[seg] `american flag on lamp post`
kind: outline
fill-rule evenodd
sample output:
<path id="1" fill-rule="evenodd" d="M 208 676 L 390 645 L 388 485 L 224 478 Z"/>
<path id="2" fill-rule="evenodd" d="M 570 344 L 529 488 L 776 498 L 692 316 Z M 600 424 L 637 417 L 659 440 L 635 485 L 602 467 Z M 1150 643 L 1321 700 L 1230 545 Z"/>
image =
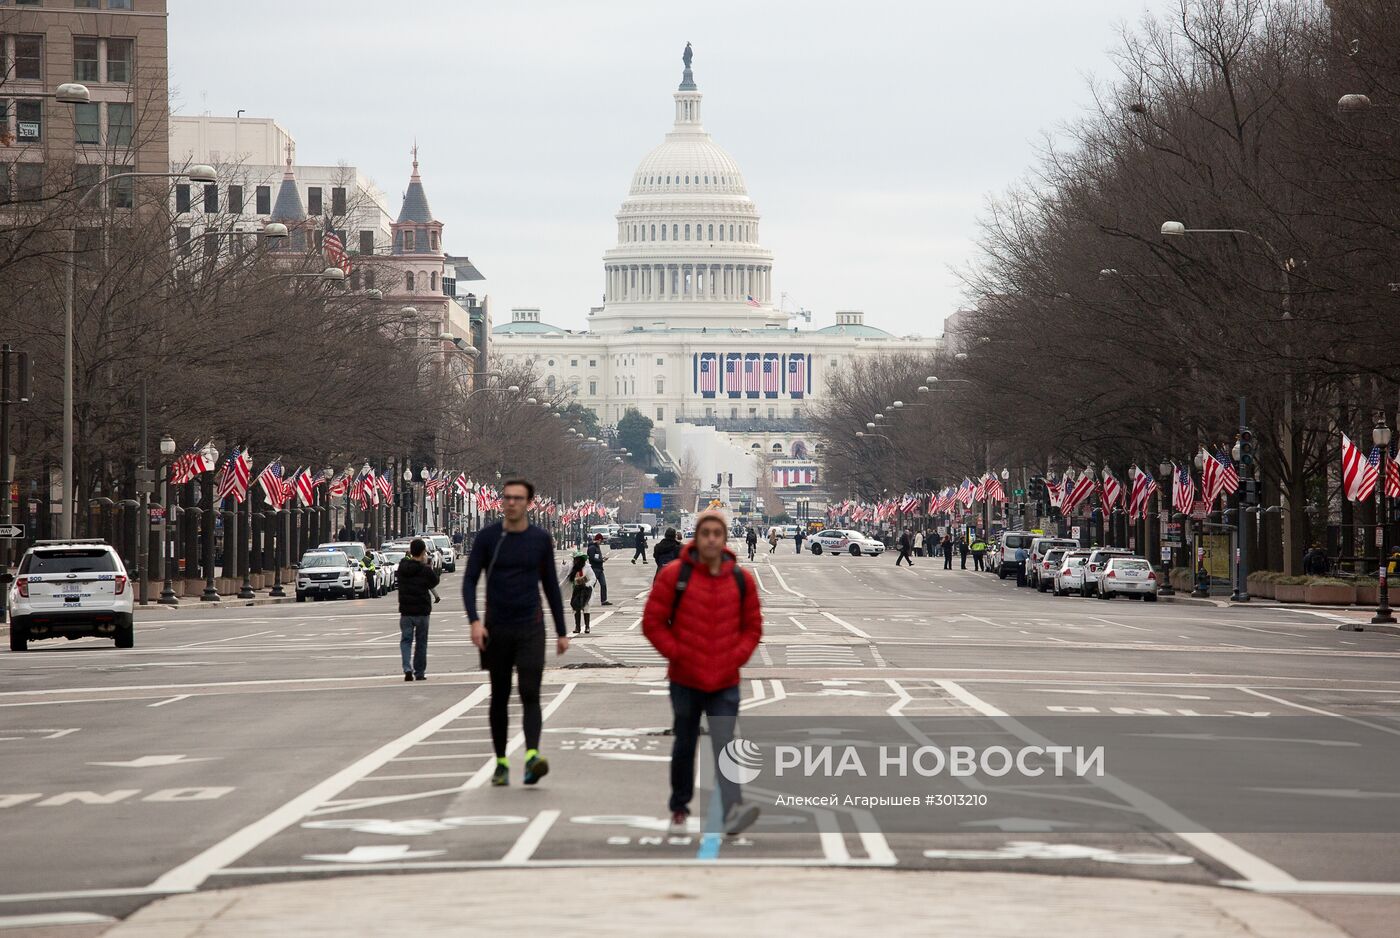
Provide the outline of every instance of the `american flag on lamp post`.
<path id="1" fill-rule="evenodd" d="M 351 482 L 354 472 L 352 468 L 347 467 L 334 477 L 328 486 L 328 495 L 332 497 L 341 497 L 347 494 L 349 490 Z"/>
<path id="2" fill-rule="evenodd" d="M 1394 447 L 1388 454 L 1386 471 L 1385 494 L 1391 498 L 1400 498 L 1400 463 L 1397 463 L 1397 457 Z"/>
<path id="3" fill-rule="evenodd" d="M 1173 492 L 1172 496 L 1173 506 L 1176 511 L 1189 516 L 1194 507 L 1195 486 L 1190 474 L 1189 467 L 1185 465 L 1178 467 L 1173 463 Z"/>
<path id="4" fill-rule="evenodd" d="M 290 494 L 290 489 L 284 489 L 282 481 L 283 469 L 279 458 L 267 465 L 258 476 L 256 480 L 263 491 L 265 499 L 274 510 L 281 510 Z"/>
<path id="5" fill-rule="evenodd" d="M 240 505 L 246 498 L 251 476 L 251 452 L 235 447 L 220 474 L 216 497 L 221 500 L 231 498 Z"/>
<path id="6" fill-rule="evenodd" d="M 207 444 L 202 446 L 197 443 L 192 449 L 176 459 L 171 469 L 170 484 L 186 484 L 202 473 L 214 470 L 215 465 L 207 458 L 206 450 L 213 450 Z"/>
<path id="7" fill-rule="evenodd" d="M 1361 452 L 1347 436 L 1342 434 L 1342 484 L 1343 492 L 1348 500 L 1363 501 L 1370 497 L 1378 480 L 1379 472 L 1379 447 L 1374 447 L 1369 457 L 1364 457 Z"/>
<path id="8" fill-rule="evenodd" d="M 304 506 L 310 506 L 314 501 L 314 481 L 309 468 L 302 468 L 293 479 L 292 483 L 300 504 Z"/>

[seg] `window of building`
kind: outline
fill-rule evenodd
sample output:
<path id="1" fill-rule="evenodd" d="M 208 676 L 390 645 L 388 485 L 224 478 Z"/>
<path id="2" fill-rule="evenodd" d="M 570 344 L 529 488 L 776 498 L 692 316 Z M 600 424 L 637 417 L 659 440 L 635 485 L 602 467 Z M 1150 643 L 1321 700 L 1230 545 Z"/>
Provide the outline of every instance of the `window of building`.
<path id="1" fill-rule="evenodd" d="M 14 41 L 14 79 L 38 81 L 42 80 L 42 54 L 44 38 L 42 35 L 18 35 Z"/>
<path id="2" fill-rule="evenodd" d="M 323 215 L 323 207 L 322 188 L 318 186 L 313 186 L 307 188 L 307 214 L 313 217 L 317 217 Z"/>
<path id="3" fill-rule="evenodd" d="M 17 139 L 22 142 L 27 143 L 42 141 L 43 119 L 43 111 L 42 102 L 38 100 L 18 100 L 15 105 L 17 118 Z"/>
<path id="4" fill-rule="evenodd" d="M 656 239 L 656 226 L 652 223 L 650 231 L 650 240 L 655 241 Z"/>
<path id="5" fill-rule="evenodd" d="M 762 446 L 758 443 L 752 443 L 750 449 L 756 451 L 760 451 Z"/>
<path id="6" fill-rule="evenodd" d="M 110 180 L 108 184 L 108 196 L 111 207 L 127 209 L 134 207 L 134 178 L 129 177 L 118 179 Z M 109 176 L 130 172 L 132 168 L 125 166 L 107 166 Z"/>
<path id="7" fill-rule="evenodd" d="M 439 251 L 439 234 L 436 230 L 432 230 L 429 232 L 430 246 L 430 250 L 435 253 Z"/>
<path id="8" fill-rule="evenodd" d="M 837 366 L 837 359 L 831 358 L 829 361 L 829 366 L 834 370 Z"/>
<path id="9" fill-rule="evenodd" d="M 353 291 L 359 291 L 361 288 L 361 271 L 357 268 L 352 268 L 350 275 L 350 289 Z"/>
<path id="10" fill-rule="evenodd" d="M 183 257 L 190 257 L 192 254 L 191 228 L 187 226 L 176 227 L 176 242 L 178 253 Z"/>
<path id="11" fill-rule="evenodd" d="M 656 418 L 657 422 L 664 422 L 664 408 L 658 407 L 656 410 Z"/>
<path id="12" fill-rule="evenodd" d="M 217 184 L 206 184 L 203 188 L 203 210 L 207 213 L 217 213 L 219 210 L 219 190 Z"/>
<path id="13" fill-rule="evenodd" d="M 704 416 L 707 418 L 712 418 L 714 415 L 714 407 L 706 407 L 704 411 Z"/>
<path id="14" fill-rule="evenodd" d="M 207 232 L 203 235 L 202 242 L 202 246 L 203 258 L 206 263 L 212 263 L 217 260 L 220 250 L 220 235 L 216 232 Z"/>
<path id="15" fill-rule="evenodd" d="M 372 255 L 375 249 L 374 234 L 374 230 L 361 230 L 359 233 L 359 253 L 362 255 Z"/>
<path id="16" fill-rule="evenodd" d="M 402 248 L 404 252 L 410 252 L 414 250 L 415 232 L 411 229 L 407 229 L 402 232 Z"/>
<path id="17" fill-rule="evenodd" d="M 94 83 L 99 81 L 99 40 L 95 37 L 74 37 L 73 42 L 73 73 L 74 81 L 88 83 Z"/>
<path id="18" fill-rule="evenodd" d="M 775 419 L 776 415 L 776 408 L 770 406 L 767 410 L 767 415 L 768 419 Z"/>
<path id="19" fill-rule="evenodd" d="M 597 396 L 597 383 L 596 379 L 589 379 L 589 396 Z"/>
<path id="20" fill-rule="evenodd" d="M 792 413 L 792 418 L 796 419 L 800 418 L 802 414 L 802 411 L 800 407 L 794 407 Z"/>
<path id="21" fill-rule="evenodd" d="M 81 9 L 95 9 L 99 8 L 99 0 L 74 0 L 74 7 Z"/>
<path id="22" fill-rule="evenodd" d="M 751 418 L 757 418 L 757 407 L 749 407 L 748 410 L 748 416 Z"/>
<path id="23" fill-rule="evenodd" d="M 570 360 L 570 368 L 578 368 L 578 359 L 574 358 Z"/>
<path id="24" fill-rule="evenodd" d="M 244 210 L 244 198 L 242 185 L 230 185 L 228 188 L 228 209 L 231 213 L 242 214 Z"/>
<path id="25" fill-rule="evenodd" d="M 725 227 L 723 223 L 719 227 L 719 236 L 718 240 L 722 242 L 725 240 Z"/>
<path id="26" fill-rule="evenodd" d="M 74 106 L 75 142 L 79 144 L 96 145 L 100 143 L 100 105 L 96 103 L 81 103 Z"/>
<path id="27" fill-rule="evenodd" d="M 555 392 L 557 388 L 557 383 L 555 375 L 549 375 L 546 380 L 545 385 L 547 391 L 551 393 Z"/>
<path id="28" fill-rule="evenodd" d="M 131 0 L 108 0 L 108 9 L 115 10 L 131 10 Z"/>
<path id="29" fill-rule="evenodd" d="M 405 286 L 407 291 L 412 292 L 415 288 L 415 282 L 414 273 L 410 271 L 406 273 Z"/>
<path id="30" fill-rule="evenodd" d="M 127 83 L 131 81 L 132 72 L 133 46 L 133 39 L 108 38 L 106 42 L 107 50 L 107 74 L 106 81 L 114 83 Z"/>
<path id="31" fill-rule="evenodd" d="M 80 196 L 85 195 L 92 189 L 101 184 L 102 178 L 102 164 L 88 164 L 80 163 L 75 165 L 74 172 L 75 184 L 79 191 Z"/>
<path id="32" fill-rule="evenodd" d="M 783 446 L 781 442 L 772 444 L 772 452 L 775 454 L 783 454 Z"/>
<path id="33" fill-rule="evenodd" d="M 430 290 L 436 292 L 438 288 L 438 275 L 436 271 L 430 273 Z"/>
<path id="34" fill-rule="evenodd" d="M 667 241 L 667 230 L 664 224 L 661 227 L 661 241 Z"/>
<path id="35" fill-rule="evenodd" d="M 549 367 L 553 367 L 555 363 L 554 359 L 549 359 L 548 361 L 548 365 Z"/>
<path id="36" fill-rule="evenodd" d="M 655 361 L 657 366 L 664 366 L 664 357 L 657 357 Z"/>
<path id="37" fill-rule="evenodd" d="M 346 206 L 347 200 L 345 187 L 332 187 L 332 214 L 338 216 L 346 214 Z"/>
<path id="38" fill-rule="evenodd" d="M 589 362 L 589 367 L 596 367 L 597 363 L 596 359 L 590 359 Z"/>
<path id="39" fill-rule="evenodd" d="M 134 128 L 133 117 L 133 105 L 129 103 L 108 103 L 107 108 L 108 127 L 107 134 L 107 142 L 109 146 L 116 146 L 123 147 L 132 145 Z"/>
<path id="40" fill-rule="evenodd" d="M 737 407 L 730 407 L 730 419 L 738 419 L 739 413 Z"/>
<path id="41" fill-rule="evenodd" d="M 707 240 L 714 241 L 714 227 L 712 223 L 707 226 Z"/>
<path id="42" fill-rule="evenodd" d="M 691 240 L 691 227 L 689 223 L 684 226 L 684 239 L 687 241 Z"/>
<path id="43" fill-rule="evenodd" d="M 672 224 L 672 241 L 678 240 L 678 236 L 679 226 L 676 224 Z"/>
<path id="44" fill-rule="evenodd" d="M 657 395 L 664 394 L 664 378 L 657 378 L 655 382 L 656 390 Z"/>
<path id="45" fill-rule="evenodd" d="M 255 212 L 263 216 L 271 213 L 271 199 L 270 186 L 264 185 L 258 185 L 255 191 Z"/>
<path id="46" fill-rule="evenodd" d="M 320 252 L 323 244 L 323 233 L 319 230 L 312 231 L 312 237 L 313 247 L 315 251 Z"/>

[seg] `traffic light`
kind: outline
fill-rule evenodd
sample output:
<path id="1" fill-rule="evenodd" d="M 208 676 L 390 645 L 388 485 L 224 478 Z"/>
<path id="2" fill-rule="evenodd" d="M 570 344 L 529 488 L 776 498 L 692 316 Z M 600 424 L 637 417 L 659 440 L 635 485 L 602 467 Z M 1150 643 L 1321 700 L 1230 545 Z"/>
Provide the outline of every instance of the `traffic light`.
<path id="1" fill-rule="evenodd" d="M 1239 460 L 1242 466 L 1247 467 L 1252 467 L 1255 458 L 1254 447 L 1254 438 L 1251 430 L 1247 428 L 1241 428 L 1238 437 L 1240 452 Z"/>
<path id="2" fill-rule="evenodd" d="M 1248 506 L 1256 506 L 1260 504 L 1259 481 L 1254 479 L 1243 479 L 1241 482 L 1243 503 Z"/>

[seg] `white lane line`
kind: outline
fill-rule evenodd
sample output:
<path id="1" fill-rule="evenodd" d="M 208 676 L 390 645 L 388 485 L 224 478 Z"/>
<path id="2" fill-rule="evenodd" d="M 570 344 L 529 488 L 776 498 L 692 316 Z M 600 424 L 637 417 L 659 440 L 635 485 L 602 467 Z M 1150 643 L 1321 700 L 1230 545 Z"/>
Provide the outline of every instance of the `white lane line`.
<path id="1" fill-rule="evenodd" d="M 1154 796 L 1111 775 L 1099 776 L 1085 775 L 1086 779 L 1157 822 L 1165 830 L 1243 876 L 1242 884 L 1264 884 L 1276 887 L 1294 884 L 1298 881 L 1290 874 L 1216 833 L 1200 831 L 1201 825 Z M 935 684 L 963 703 L 995 721 L 999 727 L 1030 744 L 1044 747 L 1055 745 L 1052 741 L 1024 725 L 1020 721 L 950 680 L 936 679 Z"/>
<path id="2" fill-rule="evenodd" d="M 642 617 L 638 616 L 635 621 L 630 624 L 625 631 L 632 631 L 638 628 L 642 621 Z"/>
<path id="3" fill-rule="evenodd" d="M 426 756 L 399 757 L 389 761 L 396 763 L 411 761 L 442 761 L 455 759 L 478 758 L 493 758 L 493 753 L 462 753 L 458 754 L 453 754 Z"/>
<path id="4" fill-rule="evenodd" d="M 752 566 L 750 570 L 759 586 L 761 592 L 766 593 L 771 592 L 765 584 L 759 575 L 756 566 Z"/>
<path id="5" fill-rule="evenodd" d="M 805 626 L 798 620 L 796 616 L 789 616 L 790 621 L 800 630 L 807 631 L 807 627 Z"/>
<path id="6" fill-rule="evenodd" d="M 1153 631 L 1143 627 L 1129 625 L 1099 616 L 1089 616 L 1088 618 L 1094 619 L 1103 622 L 1107 624 L 1129 629 L 1141 631 Z"/>
<path id="7" fill-rule="evenodd" d="M 869 641 L 873 641 L 872 636 L 860 629 L 825 611 L 820 614 L 854 634 Z"/>
<path id="8" fill-rule="evenodd" d="M 401 736 L 387 743 L 294 798 L 272 812 L 248 825 L 159 877 L 150 886 L 150 890 L 189 891 L 197 889 L 211 875 L 235 862 L 269 839 L 304 817 L 313 809 L 332 798 L 465 712 L 487 697 L 490 687 L 480 686 L 460 701 Z"/>
<path id="9" fill-rule="evenodd" d="M 450 778 L 465 778 L 470 772 L 450 772 L 448 773 L 432 773 L 376 776 L 369 776 L 361 780 L 361 782 L 388 781 L 429 779 Z"/>
<path id="10" fill-rule="evenodd" d="M 750 699 L 755 701 L 764 699 L 766 696 L 762 680 L 754 679 L 751 682 L 752 690 Z"/>
<path id="11" fill-rule="evenodd" d="M 351 871 L 343 864 L 296 865 L 265 867 L 243 867 L 219 870 L 217 876 L 268 876 L 313 873 L 345 873 L 350 872 L 464 870 L 474 869 L 607 868 L 637 867 L 637 859 L 604 859 L 533 860 L 519 864 L 506 864 L 499 860 L 471 861 L 440 861 L 354 864 Z M 718 867 L 751 868 L 755 867 L 824 868 L 836 867 L 867 868 L 886 865 L 863 859 L 852 859 L 841 864 L 822 858 L 772 857 L 721 857 L 705 860 L 694 858 L 656 858 L 646 860 L 646 867 L 698 867 L 711 869 Z"/>
<path id="12" fill-rule="evenodd" d="M 1285 895 L 1343 895 L 1366 896 L 1400 896 L 1400 883 L 1395 882 L 1301 881 L 1279 884 L 1261 883 L 1246 881 L 1222 881 L 1222 885 L 1227 885 L 1262 893 Z"/>
<path id="13" fill-rule="evenodd" d="M 185 699 L 189 699 L 192 695 L 184 694 L 186 695 L 179 695 L 152 703 L 147 706 L 150 708 L 154 708 L 181 701 Z"/>
<path id="14" fill-rule="evenodd" d="M 1246 687 L 1241 686 L 1236 688 L 1254 696 L 1269 700 L 1283 705 L 1310 712 L 1331 717 L 1385 733 L 1393 735 L 1400 735 L 1400 729 L 1394 728 L 1311 706 L 1291 701 Z"/>
<path id="15" fill-rule="evenodd" d="M 375 636 L 369 639 L 358 642 L 359 645 L 372 644 L 387 639 L 401 639 L 402 634 L 399 630 L 393 633 L 387 633 Z"/>
<path id="16" fill-rule="evenodd" d="M 786 582 L 775 566 L 772 571 L 779 583 L 785 591 L 800 598 L 806 598 L 805 594 L 792 589 Z"/>
<path id="17" fill-rule="evenodd" d="M 94 913 L 80 912 L 62 912 L 0 917 L 0 930 L 22 928 L 36 928 L 50 926 L 60 926 L 113 923 L 117 920 L 113 917 Z"/>
<path id="18" fill-rule="evenodd" d="M 561 813 L 558 809 L 548 809 L 540 812 L 532 819 L 506 854 L 501 858 L 501 863 L 524 863 L 530 860 L 533 854 Z"/>
<path id="19" fill-rule="evenodd" d="M 209 645 L 238 641 L 243 639 L 273 634 L 271 630 L 261 632 L 215 640 L 204 641 L 191 643 L 177 646 L 186 649 Z"/>

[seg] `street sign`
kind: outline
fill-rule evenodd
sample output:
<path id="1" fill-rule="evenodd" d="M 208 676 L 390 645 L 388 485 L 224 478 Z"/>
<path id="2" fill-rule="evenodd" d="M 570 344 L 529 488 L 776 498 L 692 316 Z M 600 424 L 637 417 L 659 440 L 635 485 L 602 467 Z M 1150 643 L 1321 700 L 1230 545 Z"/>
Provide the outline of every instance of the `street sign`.
<path id="1" fill-rule="evenodd" d="M 1375 530 L 1375 542 L 1376 546 L 1380 547 L 1384 546 L 1384 528 L 1378 525 Z"/>
<path id="2" fill-rule="evenodd" d="M 1020 497 L 1025 495 L 1025 490 L 1017 488 L 1013 490 L 1013 496 Z"/>
<path id="3" fill-rule="evenodd" d="M 0 538 L 9 539 L 16 539 L 25 537 L 25 526 L 22 524 L 5 524 L 0 526 Z"/>
<path id="4" fill-rule="evenodd" d="M 1077 525 L 1071 527 L 1071 537 L 1075 539 L 1080 539 L 1081 535 L 1081 527 Z"/>
<path id="5" fill-rule="evenodd" d="M 1172 557 L 1172 548 L 1165 546 L 1161 548 L 1161 559 L 1164 564 L 1170 564 Z"/>

